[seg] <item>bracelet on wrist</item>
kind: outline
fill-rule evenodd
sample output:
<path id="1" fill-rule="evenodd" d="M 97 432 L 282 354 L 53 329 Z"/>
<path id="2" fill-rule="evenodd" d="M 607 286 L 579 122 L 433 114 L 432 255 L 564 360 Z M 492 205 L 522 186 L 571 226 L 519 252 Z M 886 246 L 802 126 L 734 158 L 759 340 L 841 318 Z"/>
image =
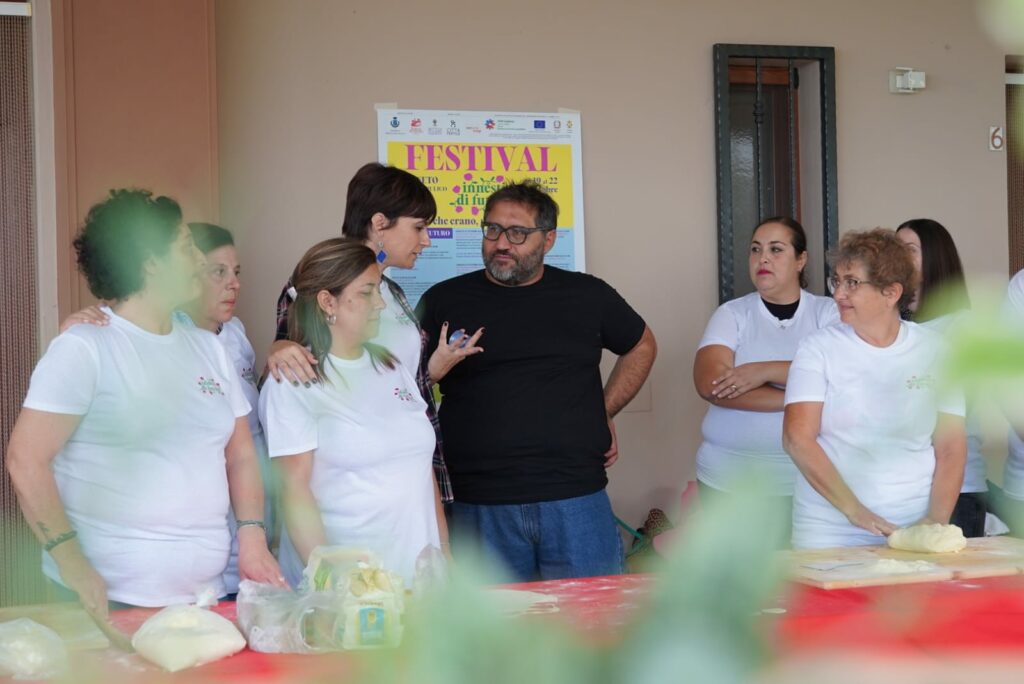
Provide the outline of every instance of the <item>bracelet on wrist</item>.
<path id="1" fill-rule="evenodd" d="M 266 528 L 264 523 L 262 520 L 254 519 L 249 520 L 236 520 L 236 530 L 240 530 L 244 527 L 250 526 L 257 527 L 261 529 L 266 533 Z"/>
<path id="2" fill-rule="evenodd" d="M 77 537 L 77 531 L 72 529 L 56 537 L 45 542 L 43 546 L 44 551 L 49 552 L 61 544 Z"/>

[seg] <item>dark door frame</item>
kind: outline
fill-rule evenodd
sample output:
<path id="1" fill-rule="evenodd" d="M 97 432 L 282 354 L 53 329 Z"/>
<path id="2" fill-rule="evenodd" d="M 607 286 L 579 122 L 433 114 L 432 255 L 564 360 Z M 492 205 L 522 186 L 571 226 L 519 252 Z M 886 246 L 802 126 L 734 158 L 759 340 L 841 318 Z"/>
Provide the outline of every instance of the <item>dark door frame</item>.
<path id="1" fill-rule="evenodd" d="M 838 237 L 837 162 L 835 77 L 835 49 L 829 47 L 726 44 L 715 44 L 713 48 L 716 133 L 717 198 L 719 251 L 719 303 L 731 300 L 734 295 L 734 267 L 732 197 L 732 165 L 730 144 L 729 63 L 732 57 L 818 61 L 820 68 L 820 102 L 824 244 L 826 251 L 837 243 Z M 825 273 L 827 278 L 828 269 L 826 264 Z"/>

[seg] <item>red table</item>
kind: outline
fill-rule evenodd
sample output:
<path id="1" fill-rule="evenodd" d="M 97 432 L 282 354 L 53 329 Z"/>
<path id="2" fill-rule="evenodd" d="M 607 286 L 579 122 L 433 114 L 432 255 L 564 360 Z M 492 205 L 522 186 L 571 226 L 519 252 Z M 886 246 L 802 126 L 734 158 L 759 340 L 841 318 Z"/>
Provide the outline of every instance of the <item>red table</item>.
<path id="1" fill-rule="evenodd" d="M 1000 651 L 1024 656 L 1024 576 L 1013 576 L 829 591 L 801 586 L 793 591 L 787 601 L 788 612 L 778 624 L 776 633 L 782 652 L 815 650 L 840 647 L 938 654 Z"/>
<path id="2" fill-rule="evenodd" d="M 1024 667 L 1024 576 L 825 591 L 800 585 L 786 585 L 778 597 L 763 607 L 758 618 L 782 662 L 843 650 L 936 663 L 939 657 L 1020 658 Z M 527 618 L 561 620 L 602 643 L 614 646 L 617 634 L 643 606 L 655 578 L 644 575 L 539 582 L 508 587 L 558 596 L 557 612 Z M 137 673 L 139 681 L 288 681 L 296 677 L 352 673 L 357 661 L 346 653 L 326 656 L 260 654 L 246 650 L 233 657 L 173 675 L 158 672 L 138 656 L 107 651 L 94 657 L 95 665 L 104 671 Z M 131 633 L 155 610 L 137 609 L 114 612 L 113 622 L 126 633 Z M 214 609 L 231 620 L 236 616 L 234 603 L 223 603 Z M 540 606 L 536 612 L 551 612 L 552 606 Z"/>

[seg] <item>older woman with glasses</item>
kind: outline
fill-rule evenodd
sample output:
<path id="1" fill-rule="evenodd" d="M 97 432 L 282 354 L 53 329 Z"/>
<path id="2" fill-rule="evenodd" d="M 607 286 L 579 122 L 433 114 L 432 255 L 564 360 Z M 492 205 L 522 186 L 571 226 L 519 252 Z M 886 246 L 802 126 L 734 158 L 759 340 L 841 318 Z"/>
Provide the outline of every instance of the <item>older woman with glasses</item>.
<path id="1" fill-rule="evenodd" d="M 196 247 L 205 255 L 205 265 L 202 271 L 200 296 L 186 305 L 178 312 L 181 320 L 216 334 L 237 374 L 240 387 L 252 409 L 247 417 L 257 454 L 264 490 L 263 526 L 268 540 L 272 546 L 277 538 L 277 525 L 275 511 L 275 487 L 268 460 L 266 442 L 256 409 L 259 398 L 255 370 L 255 353 L 242 322 L 234 313 L 241 288 L 241 267 L 232 234 L 223 227 L 206 223 L 188 223 Z M 237 593 L 240 580 L 238 565 L 239 548 L 237 536 L 233 535 L 231 552 L 223 578 L 228 595 Z M 233 515 L 228 521 L 233 534 L 238 528 Z"/>
<path id="2" fill-rule="evenodd" d="M 939 384 L 940 335 L 900 317 L 900 313 L 915 292 L 917 275 L 909 250 L 891 230 L 876 230 L 845 234 L 832 258 L 836 274 L 829 280 L 842 322 L 806 337 L 791 364 L 786 391 L 783 444 L 802 474 L 795 488 L 792 539 L 795 549 L 878 544 L 896 528 L 917 523 L 948 523 L 960 491 L 966 457 L 963 397 L 943 397 Z"/>

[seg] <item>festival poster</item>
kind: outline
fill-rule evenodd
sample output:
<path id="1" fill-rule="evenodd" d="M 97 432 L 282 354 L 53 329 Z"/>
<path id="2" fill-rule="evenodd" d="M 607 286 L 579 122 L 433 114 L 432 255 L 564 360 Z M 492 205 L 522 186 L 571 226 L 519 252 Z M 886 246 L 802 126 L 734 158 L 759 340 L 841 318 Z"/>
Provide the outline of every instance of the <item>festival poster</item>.
<path id="1" fill-rule="evenodd" d="M 585 271 L 580 115 L 576 113 L 501 113 L 495 112 L 395 109 L 377 109 L 379 161 L 415 173 L 430 189 L 438 204 L 438 216 L 428 230 L 433 245 L 420 255 L 413 270 L 390 269 L 388 275 L 403 287 L 413 307 L 427 288 L 439 281 L 482 268 L 480 227 L 486 197 L 508 180 L 533 179 L 542 184 L 560 206 L 556 244 L 545 258 L 545 263 L 569 270 Z"/>

